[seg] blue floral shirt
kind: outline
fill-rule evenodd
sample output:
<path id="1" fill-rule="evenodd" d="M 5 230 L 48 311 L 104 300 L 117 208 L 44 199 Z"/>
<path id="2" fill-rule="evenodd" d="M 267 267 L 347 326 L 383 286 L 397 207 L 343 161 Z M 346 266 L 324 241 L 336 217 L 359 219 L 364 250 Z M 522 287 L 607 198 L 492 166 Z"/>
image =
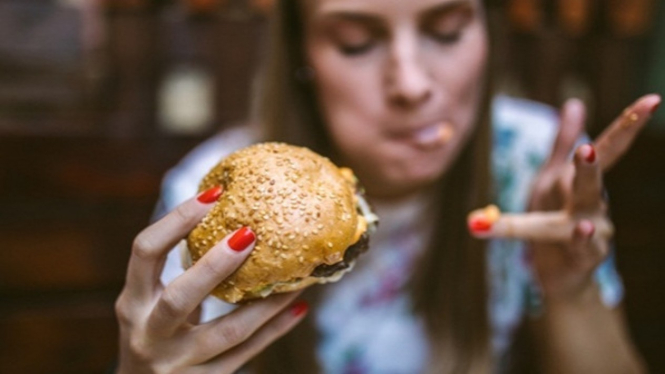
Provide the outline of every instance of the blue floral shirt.
<path id="1" fill-rule="evenodd" d="M 414 261 L 422 251 L 432 226 L 423 213 L 428 202 L 426 196 L 417 196 L 390 206 L 375 206 L 382 223 L 373 238 L 371 250 L 359 259 L 354 270 L 339 282 L 324 286 L 325 298 L 314 317 L 322 339 L 316 351 L 325 374 L 411 374 L 423 371 L 430 355 L 422 322 L 411 314 L 411 303 L 405 288 Z M 494 132 L 492 156 L 495 200 L 503 212 L 524 212 L 532 182 L 539 169 L 548 156 L 556 134 L 557 114 L 552 108 L 528 101 L 500 96 L 494 100 L 492 114 Z M 531 270 L 523 242 L 512 240 L 493 240 L 487 253 L 487 268 L 490 285 L 489 316 L 492 329 L 492 345 L 497 364 L 497 372 L 501 371 L 500 364 L 511 342 L 516 327 L 526 313 L 538 313 L 540 305 L 539 291 Z M 202 144 L 166 175 L 156 216 L 162 215 L 196 193 L 198 182 L 222 157 L 253 142 L 255 138 L 249 130 L 241 128 L 227 131 Z M 597 269 L 596 276 L 604 303 L 612 308 L 619 303 L 624 292 L 611 256 Z M 166 284 L 183 272 L 179 249 L 173 249 L 168 258 L 161 280 Z M 210 320 L 231 311 L 233 307 L 213 298 L 208 298 L 203 305 L 203 320 Z"/>

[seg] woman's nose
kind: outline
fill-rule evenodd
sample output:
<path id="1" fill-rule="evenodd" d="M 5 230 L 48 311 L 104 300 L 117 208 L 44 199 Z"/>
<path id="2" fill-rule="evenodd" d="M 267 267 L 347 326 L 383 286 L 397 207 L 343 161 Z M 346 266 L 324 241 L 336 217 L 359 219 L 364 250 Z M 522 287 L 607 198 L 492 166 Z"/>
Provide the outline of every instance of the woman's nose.
<path id="1" fill-rule="evenodd" d="M 390 61 L 387 73 L 387 90 L 388 100 L 394 105 L 404 108 L 411 108 L 416 107 L 428 101 L 432 94 L 432 81 L 425 67 L 418 57 L 416 51 L 404 48 L 406 50 L 398 51 Z"/>

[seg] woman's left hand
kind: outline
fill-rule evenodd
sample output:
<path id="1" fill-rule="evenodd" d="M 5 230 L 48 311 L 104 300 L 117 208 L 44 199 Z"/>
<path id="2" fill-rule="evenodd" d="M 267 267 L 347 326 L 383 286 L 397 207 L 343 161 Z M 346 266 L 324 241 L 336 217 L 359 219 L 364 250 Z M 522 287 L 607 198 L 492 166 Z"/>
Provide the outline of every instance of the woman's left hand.
<path id="1" fill-rule="evenodd" d="M 573 301 L 594 291 L 593 271 L 608 255 L 613 226 L 607 214 L 607 205 L 604 198 L 602 177 L 630 148 L 634 140 L 660 104 L 661 98 L 657 95 L 649 95 L 641 98 L 628 108 L 591 144 L 587 144 L 574 148 L 584 129 L 585 115 L 584 105 L 579 100 L 570 100 L 564 105 L 558 134 L 550 158 L 536 179 L 529 204 L 530 213 L 518 214 L 500 214 L 496 208 L 492 207 L 472 212 L 469 216 L 469 227 L 474 236 L 481 238 L 516 238 L 530 241 L 533 252 L 533 264 L 546 299 L 552 300 Z M 569 156 L 574 149 L 574 159 L 570 161 Z"/>

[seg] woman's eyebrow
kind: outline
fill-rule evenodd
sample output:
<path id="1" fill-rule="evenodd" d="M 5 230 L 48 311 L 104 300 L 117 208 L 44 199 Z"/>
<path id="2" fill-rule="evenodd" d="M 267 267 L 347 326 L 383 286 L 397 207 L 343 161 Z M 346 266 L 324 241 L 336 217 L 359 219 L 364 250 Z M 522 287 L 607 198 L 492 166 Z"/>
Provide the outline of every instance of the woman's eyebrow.
<path id="1" fill-rule="evenodd" d="M 375 15 L 371 13 L 362 11 L 344 10 L 331 10 L 320 13 L 316 17 L 316 22 L 325 22 L 339 20 L 356 22 L 365 24 L 376 27 L 382 26 L 385 22 L 379 15 Z M 455 0 L 442 3 L 421 11 L 419 19 L 428 19 L 461 9 L 471 10 L 474 9 L 473 0 Z"/>
<path id="2" fill-rule="evenodd" d="M 337 20 L 348 21 L 366 24 L 373 26 L 378 26 L 383 25 L 383 22 L 379 16 L 376 16 L 369 13 L 365 13 L 349 11 L 331 11 L 321 15 L 319 21 L 332 21 Z"/>
<path id="3" fill-rule="evenodd" d="M 432 7 L 421 12 L 419 18 L 423 19 L 427 19 L 435 17 L 451 12 L 462 9 L 465 10 L 472 10 L 475 8 L 471 0 L 456 0 L 443 3 Z"/>

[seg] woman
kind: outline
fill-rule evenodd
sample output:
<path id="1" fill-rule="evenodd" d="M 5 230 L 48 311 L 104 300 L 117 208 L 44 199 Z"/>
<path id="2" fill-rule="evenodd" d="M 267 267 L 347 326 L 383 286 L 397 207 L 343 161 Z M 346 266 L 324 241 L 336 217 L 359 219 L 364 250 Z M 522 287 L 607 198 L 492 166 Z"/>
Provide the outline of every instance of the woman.
<path id="1" fill-rule="evenodd" d="M 253 131 L 244 128 L 226 132 L 204 144 L 166 177 L 162 210 L 173 211 L 137 236 L 128 268 L 127 283 L 116 304 L 121 328 L 120 372 L 234 372 L 299 323 L 299 331 L 287 335 L 247 366 L 252 372 L 285 373 L 457 373 L 502 371 L 514 327 L 526 311 L 534 313 L 530 323 L 543 358 L 543 371 L 622 373 L 642 372 L 641 362 L 626 334 L 619 306 L 621 290 L 608 258 L 611 228 L 601 196 L 601 176 L 624 152 L 661 101 L 655 94 L 636 101 L 593 145 L 575 146 L 583 131 L 584 107 L 574 99 L 564 106 L 558 131 L 551 125 L 554 114 L 542 106 L 501 98 L 494 100 L 490 117 L 490 90 L 486 73 L 489 53 L 488 33 L 483 4 L 478 0 L 327 0 L 305 1 L 287 0 L 277 3 L 269 61 L 261 81 L 258 122 L 261 126 Z M 160 278 L 168 251 L 202 218 L 223 191 L 215 188 L 174 206 L 194 194 L 199 178 L 223 155 L 258 140 L 279 140 L 307 146 L 353 168 L 361 180 L 382 221 L 369 253 L 343 281 L 319 289 L 310 310 L 312 317 L 303 320 L 309 306 L 293 294 L 274 296 L 237 309 L 222 317 L 225 308 L 203 298 L 244 260 L 253 247 L 254 234 L 246 229 L 228 236 L 192 268 L 183 273 L 174 251 L 169 256 L 161 285 Z M 489 252 L 467 233 L 465 214 L 490 202 L 490 196 L 505 210 L 519 212 L 527 209 L 539 212 L 501 216 L 496 222 L 484 212 L 474 214 L 468 224 L 474 235 L 483 238 L 505 237 L 529 239 L 529 263 L 522 242 L 492 239 Z M 203 301 L 201 324 L 197 310 Z"/>

